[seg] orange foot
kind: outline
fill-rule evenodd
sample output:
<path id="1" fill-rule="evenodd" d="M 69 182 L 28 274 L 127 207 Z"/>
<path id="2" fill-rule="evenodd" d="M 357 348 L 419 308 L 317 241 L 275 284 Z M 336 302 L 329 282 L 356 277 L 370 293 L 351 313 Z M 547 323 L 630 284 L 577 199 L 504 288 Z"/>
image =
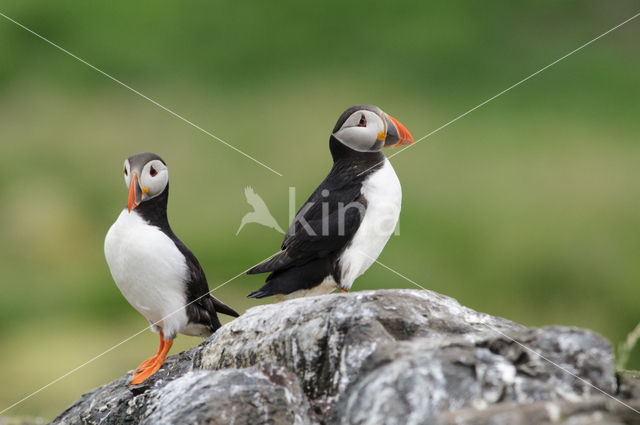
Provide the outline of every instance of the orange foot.
<path id="1" fill-rule="evenodd" d="M 341 288 L 340 291 L 342 293 L 349 293 L 349 291 Z"/>
<path id="2" fill-rule="evenodd" d="M 173 342 L 172 340 L 165 340 L 162 332 L 160 335 L 160 344 L 158 352 L 156 355 L 146 360 L 135 369 L 130 385 L 137 385 L 142 383 L 153 374 L 158 371 L 164 362 Z"/>
<path id="3" fill-rule="evenodd" d="M 141 363 L 135 370 L 136 372 L 145 369 L 154 363 L 162 351 L 165 344 L 164 337 L 163 333 L 160 333 L 160 343 L 159 347 L 158 352 L 157 354 Z"/>

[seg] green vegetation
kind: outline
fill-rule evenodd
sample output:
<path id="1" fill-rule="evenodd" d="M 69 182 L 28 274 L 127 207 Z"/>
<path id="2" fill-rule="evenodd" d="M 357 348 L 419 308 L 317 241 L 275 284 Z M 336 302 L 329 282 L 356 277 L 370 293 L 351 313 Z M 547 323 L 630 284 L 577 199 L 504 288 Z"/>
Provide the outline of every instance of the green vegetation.
<path id="1" fill-rule="evenodd" d="M 623 371 L 626 366 L 630 356 L 636 346 L 640 340 L 640 324 L 638 324 L 633 331 L 629 333 L 624 341 L 619 345 L 618 349 L 617 368 Z"/>
<path id="2" fill-rule="evenodd" d="M 288 187 L 296 186 L 299 205 L 327 173 L 331 162 L 327 146 L 329 133 L 341 111 L 355 103 L 375 103 L 400 120 L 417 139 L 637 12 L 637 2 L 409 2 L 286 2 L 277 7 L 267 2 L 65 2 L 31 3 L 5 0 L 0 10 L 284 174 L 278 177 L 0 17 L 0 272 L 0 410 L 145 327 L 147 322 L 126 303 L 111 280 L 102 251 L 103 237 L 128 198 L 120 172 L 124 157 L 146 149 L 163 155 L 171 172 L 170 219 L 175 231 L 200 258 L 212 289 L 274 252 L 282 239 L 276 231 L 250 224 L 235 236 L 241 218 L 249 209 L 242 190 L 250 184 L 261 195 L 282 227 L 288 224 Z M 640 58 L 637 54 L 640 20 L 625 26 L 391 160 L 404 187 L 400 235 L 391 239 L 379 260 L 425 287 L 448 295 L 473 308 L 534 326 L 557 324 L 592 328 L 619 345 L 638 322 L 640 293 L 640 144 Z M 54 416 L 84 392 L 125 373 L 156 350 L 156 336 L 146 331 L 7 413 Z M 225 285 L 214 294 L 241 311 L 259 303 L 244 296 L 262 284 L 263 276 L 245 276 Z M 409 288 L 413 285 L 375 264 L 355 285 L 354 289 Z M 640 349 L 630 350 L 627 368 L 640 368 Z M 180 336 L 172 352 L 197 344 L 197 339 Z"/>

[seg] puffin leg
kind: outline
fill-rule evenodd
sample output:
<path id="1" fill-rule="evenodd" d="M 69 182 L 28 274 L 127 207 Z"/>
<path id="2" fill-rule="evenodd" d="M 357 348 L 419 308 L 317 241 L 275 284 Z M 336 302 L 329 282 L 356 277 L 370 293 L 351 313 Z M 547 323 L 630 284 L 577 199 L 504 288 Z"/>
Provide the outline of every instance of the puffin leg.
<path id="1" fill-rule="evenodd" d="M 151 362 L 143 368 L 138 368 L 135 372 L 129 385 L 139 385 L 152 375 L 158 371 L 164 362 L 171 347 L 174 340 L 166 340 L 162 337 L 161 345 L 157 355 L 147 361 L 143 362 L 144 363 Z"/>
<path id="2" fill-rule="evenodd" d="M 158 352 L 157 354 L 141 363 L 141 364 L 133 371 L 138 372 L 148 367 L 153 364 L 162 351 L 164 344 L 165 344 L 164 337 L 163 333 L 161 331 L 160 336 L 160 342 Z"/>
<path id="3" fill-rule="evenodd" d="M 341 288 L 340 291 L 342 293 L 349 293 L 349 291 Z"/>

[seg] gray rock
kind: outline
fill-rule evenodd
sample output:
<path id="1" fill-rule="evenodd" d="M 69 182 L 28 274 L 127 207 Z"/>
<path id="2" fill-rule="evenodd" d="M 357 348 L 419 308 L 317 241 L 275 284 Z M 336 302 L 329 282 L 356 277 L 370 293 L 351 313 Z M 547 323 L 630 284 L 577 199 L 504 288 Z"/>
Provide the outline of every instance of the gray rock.
<path id="1" fill-rule="evenodd" d="M 299 385 L 296 377 L 283 367 L 271 364 L 263 364 L 256 367 L 245 369 L 225 369 L 218 371 L 203 371 L 189 372 L 182 377 L 171 382 L 161 389 L 154 390 L 149 396 L 148 409 L 141 424 L 205 424 L 214 425 L 237 424 L 281 424 L 304 425 L 315 423 L 309 404 Z"/>
<path id="2" fill-rule="evenodd" d="M 640 385 L 632 376 L 616 376 L 610 344 L 592 331 L 558 327 L 533 329 L 460 306 L 455 300 L 429 291 L 371 291 L 306 298 L 253 308 L 223 328 L 198 347 L 169 358 L 165 366 L 142 386 L 129 388 L 124 377 L 84 395 L 53 422 L 57 424 L 224 424 L 228 423 L 287 424 L 397 424 L 480 425 L 561 423 L 567 425 L 639 424 L 640 415 L 632 410 L 638 404 Z M 604 394 L 618 398 L 632 408 L 627 408 Z"/>
<path id="3" fill-rule="evenodd" d="M 619 385 L 618 391 L 621 397 L 628 399 L 640 399 L 640 371 L 620 371 L 617 376 Z"/>
<path id="4" fill-rule="evenodd" d="M 288 367 L 302 380 L 303 388 L 309 397 L 323 402 L 343 391 L 358 373 L 362 364 L 378 345 L 419 338 L 427 338 L 433 341 L 442 341 L 458 336 L 469 341 L 474 341 L 491 332 L 487 325 L 504 332 L 514 332 L 526 329 L 514 322 L 480 313 L 461 306 L 454 299 L 429 291 L 399 290 L 386 290 L 296 299 L 284 303 L 255 307 L 221 329 L 209 340 L 195 360 L 196 366 L 204 369 L 237 368 L 247 367 L 262 362 L 278 362 Z"/>
<path id="5" fill-rule="evenodd" d="M 640 421 L 640 416 L 632 410 L 616 401 L 605 397 L 595 397 L 585 401 L 573 402 L 557 400 L 552 401 L 536 402 L 528 404 L 506 403 L 499 403 L 482 410 L 467 408 L 443 413 L 431 424 L 436 425 L 547 425 L 555 424 L 560 425 L 637 425 Z M 640 401 L 629 402 L 630 407 L 640 410 Z"/>
<path id="6" fill-rule="evenodd" d="M 171 424 L 206 424 L 211 425 L 234 424 L 280 424 L 311 425 L 317 423 L 306 398 L 299 385 L 297 377 L 281 366 L 272 364 L 261 364 L 251 368 L 239 369 L 225 369 L 217 371 L 193 371 L 187 366 L 190 362 L 189 358 L 195 350 L 190 350 L 172 358 L 164 368 L 142 386 L 130 388 L 127 384 L 128 379 L 122 378 L 83 396 L 80 400 L 56 419 L 53 424 Z"/>
<path id="7" fill-rule="evenodd" d="M 473 343 L 457 338 L 445 342 L 419 339 L 389 346 L 381 346 L 369 357 L 358 378 L 339 399 L 335 417 L 338 424 L 416 424 L 431 423 L 443 412 L 469 407 L 484 409 L 495 403 L 508 402 L 524 404 L 542 400 L 565 400 L 577 402 L 602 393 L 567 372 L 580 376 L 605 392 L 613 394 L 616 388 L 612 354 L 606 341 L 591 332 L 565 328 L 547 328 L 538 330 L 525 330 L 511 336 L 544 356 L 546 360 L 499 334 L 490 335 Z M 590 347 L 587 351 L 580 347 Z"/>
<path id="8" fill-rule="evenodd" d="M 169 357 L 161 369 L 142 385 L 131 387 L 127 384 L 131 377 L 125 376 L 85 394 L 55 419 L 51 424 L 85 424 L 90 425 L 105 424 L 135 424 L 139 423 L 147 408 L 146 406 L 151 392 L 155 389 L 163 388 L 170 382 L 183 376 L 192 369 L 193 354 L 200 349 L 195 348 L 173 356 Z"/>

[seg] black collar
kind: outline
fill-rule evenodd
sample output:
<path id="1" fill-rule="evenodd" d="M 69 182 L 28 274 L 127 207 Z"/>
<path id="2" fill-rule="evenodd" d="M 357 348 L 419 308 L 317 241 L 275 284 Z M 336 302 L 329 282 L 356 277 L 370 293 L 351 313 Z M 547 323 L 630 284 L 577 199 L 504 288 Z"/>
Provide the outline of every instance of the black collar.
<path id="1" fill-rule="evenodd" d="M 338 171 L 342 174 L 345 179 L 348 178 L 358 181 L 363 181 L 367 176 L 376 171 L 384 165 L 385 157 L 383 153 L 379 151 L 369 152 L 362 152 L 356 151 L 346 146 L 331 135 L 329 145 L 334 163 L 333 170 Z"/>
<path id="2" fill-rule="evenodd" d="M 172 239 L 176 238 L 170 227 L 167 216 L 167 208 L 169 192 L 169 185 L 167 182 L 167 185 L 161 194 L 153 198 L 140 203 L 134 210 L 146 221 L 150 224 L 159 228 Z"/>

